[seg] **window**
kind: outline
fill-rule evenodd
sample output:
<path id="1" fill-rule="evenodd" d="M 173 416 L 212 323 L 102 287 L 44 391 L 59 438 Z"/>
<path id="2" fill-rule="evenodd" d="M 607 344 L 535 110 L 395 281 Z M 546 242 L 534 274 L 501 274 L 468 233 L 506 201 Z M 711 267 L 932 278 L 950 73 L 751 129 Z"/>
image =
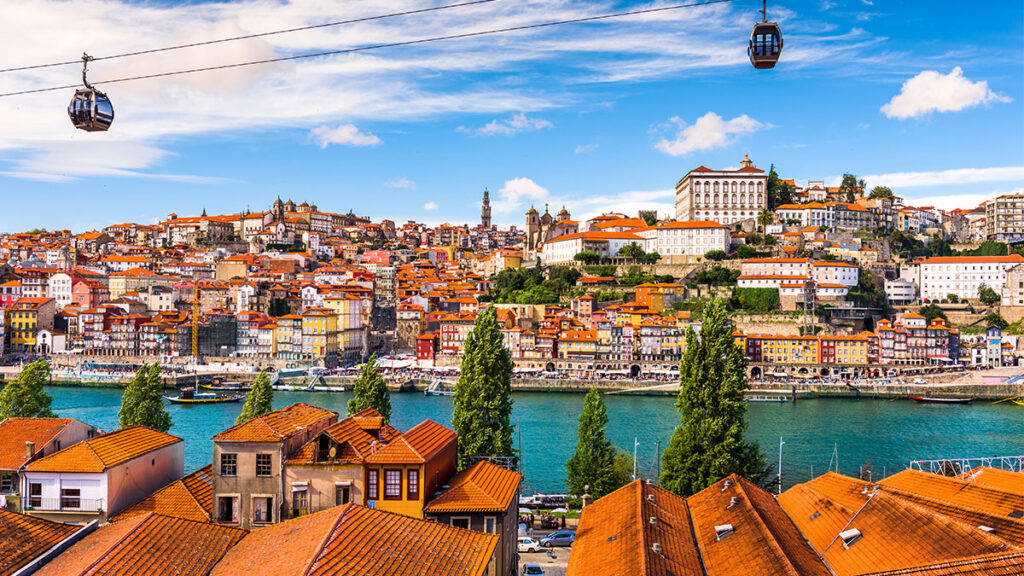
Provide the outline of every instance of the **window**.
<path id="1" fill-rule="evenodd" d="M 419 493 L 418 470 L 407 470 L 407 499 L 412 500 L 417 500 L 419 497 Z"/>
<path id="2" fill-rule="evenodd" d="M 12 493 L 14 486 L 14 478 L 12 474 L 4 474 L 0 475 L 0 493 Z"/>
<path id="3" fill-rule="evenodd" d="M 81 508 L 80 489 L 74 488 L 61 488 L 61 508 L 77 509 Z"/>
<path id="4" fill-rule="evenodd" d="M 217 515 L 217 520 L 220 522 L 224 522 L 237 523 L 238 519 L 238 496 L 223 496 L 218 498 Z"/>
<path id="5" fill-rule="evenodd" d="M 379 497 L 379 470 L 368 470 L 367 473 L 366 489 L 367 495 L 367 500 L 377 500 Z"/>
<path id="6" fill-rule="evenodd" d="M 459 518 L 451 518 L 451 525 L 454 527 L 469 529 L 470 525 L 470 519 L 467 517 L 463 517 Z"/>
<path id="7" fill-rule="evenodd" d="M 253 516 L 252 521 L 255 523 L 269 523 L 273 522 L 273 497 L 265 497 L 262 496 L 253 498 Z"/>
<path id="8" fill-rule="evenodd" d="M 384 470 L 384 499 L 401 499 L 402 493 L 401 483 L 402 483 L 402 470 Z"/>
<path id="9" fill-rule="evenodd" d="M 346 485 L 336 485 L 336 492 L 335 505 L 341 505 L 349 503 L 351 499 L 351 490 L 350 486 Z"/>
<path id="10" fill-rule="evenodd" d="M 307 487 L 303 486 L 304 487 L 293 487 L 292 496 L 292 502 L 293 516 L 299 516 L 308 512 L 309 503 Z"/>
<path id="11" fill-rule="evenodd" d="M 221 453 L 220 470 L 220 474 L 223 476 L 236 476 L 237 472 L 237 454 L 229 453 Z"/>
<path id="12" fill-rule="evenodd" d="M 42 493 L 42 484 L 38 483 L 31 483 L 29 486 L 29 506 L 34 507 L 41 507 Z"/>
<path id="13" fill-rule="evenodd" d="M 256 476 L 261 477 L 270 477 L 272 472 L 271 461 L 271 454 L 261 454 L 256 454 Z"/>
<path id="14" fill-rule="evenodd" d="M 486 517 L 484 520 L 484 532 L 489 534 L 493 534 L 497 533 L 496 528 L 496 517 Z"/>

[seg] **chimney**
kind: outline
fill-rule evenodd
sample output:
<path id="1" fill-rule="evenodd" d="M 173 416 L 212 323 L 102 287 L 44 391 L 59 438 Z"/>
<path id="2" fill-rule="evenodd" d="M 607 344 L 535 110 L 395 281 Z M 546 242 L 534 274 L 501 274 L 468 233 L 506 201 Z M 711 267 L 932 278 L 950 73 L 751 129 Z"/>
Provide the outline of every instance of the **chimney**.
<path id="1" fill-rule="evenodd" d="M 30 441 L 26 441 L 25 448 L 26 458 L 31 459 L 35 456 L 35 446 L 34 442 Z"/>

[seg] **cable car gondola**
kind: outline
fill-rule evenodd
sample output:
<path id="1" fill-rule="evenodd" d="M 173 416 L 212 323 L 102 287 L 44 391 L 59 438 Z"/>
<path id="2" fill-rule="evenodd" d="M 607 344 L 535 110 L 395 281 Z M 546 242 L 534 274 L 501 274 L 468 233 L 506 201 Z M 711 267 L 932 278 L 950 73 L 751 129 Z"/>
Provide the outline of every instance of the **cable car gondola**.
<path id="1" fill-rule="evenodd" d="M 108 130 L 114 119 L 114 110 L 108 97 L 103 93 L 97 90 L 86 79 L 87 63 L 94 58 L 83 53 L 82 59 L 83 63 L 82 77 L 85 88 L 76 90 L 75 94 L 68 106 L 68 114 L 74 126 L 79 129 L 92 132 Z"/>
<path id="2" fill-rule="evenodd" d="M 762 21 L 755 24 L 752 32 L 748 49 L 748 55 L 753 66 L 757 69 L 771 69 L 776 65 L 783 47 L 783 38 L 778 23 L 767 21 L 766 10 L 766 0 L 763 1 Z"/>

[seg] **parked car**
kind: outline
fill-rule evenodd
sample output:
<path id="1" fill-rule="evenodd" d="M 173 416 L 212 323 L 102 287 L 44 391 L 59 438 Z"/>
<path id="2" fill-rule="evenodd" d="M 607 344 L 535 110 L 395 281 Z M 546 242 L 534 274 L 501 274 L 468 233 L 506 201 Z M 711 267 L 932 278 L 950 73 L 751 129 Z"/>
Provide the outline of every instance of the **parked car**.
<path id="1" fill-rule="evenodd" d="M 530 576 L 543 576 L 544 572 L 540 565 L 535 563 L 529 563 L 524 565 L 522 572 L 523 575 Z"/>
<path id="2" fill-rule="evenodd" d="M 574 532 L 563 530 L 559 530 L 541 538 L 539 542 L 542 547 L 565 546 L 570 546 L 573 544 L 575 535 Z"/>
<path id="3" fill-rule="evenodd" d="M 525 552 L 538 552 L 540 548 L 539 542 L 533 538 L 520 536 L 518 539 L 518 552 L 522 553 Z"/>

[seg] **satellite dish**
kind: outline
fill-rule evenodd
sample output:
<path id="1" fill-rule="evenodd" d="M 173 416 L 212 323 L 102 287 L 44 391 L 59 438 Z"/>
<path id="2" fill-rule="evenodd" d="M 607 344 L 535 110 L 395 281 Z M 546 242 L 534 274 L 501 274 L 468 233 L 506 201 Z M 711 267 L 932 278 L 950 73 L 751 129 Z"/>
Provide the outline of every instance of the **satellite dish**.
<path id="1" fill-rule="evenodd" d="M 335 459 L 337 454 L 337 450 L 335 446 L 331 446 L 328 453 L 331 459 Z"/>

